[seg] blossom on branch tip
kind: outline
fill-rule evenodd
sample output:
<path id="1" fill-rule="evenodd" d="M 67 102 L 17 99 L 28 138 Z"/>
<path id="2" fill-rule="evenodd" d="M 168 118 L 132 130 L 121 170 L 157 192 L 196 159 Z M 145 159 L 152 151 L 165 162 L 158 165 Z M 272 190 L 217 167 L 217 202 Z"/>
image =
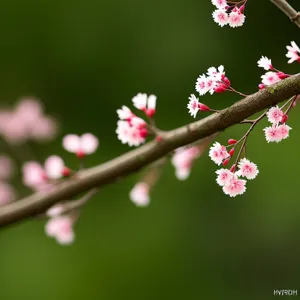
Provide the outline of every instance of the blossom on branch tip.
<path id="1" fill-rule="evenodd" d="M 230 170 L 226 169 L 220 169 L 216 171 L 217 176 L 218 174 L 216 181 L 218 185 L 223 186 L 229 183 L 229 181 L 234 175 Z"/>
<path id="2" fill-rule="evenodd" d="M 74 222 L 71 216 L 59 216 L 58 217 L 54 217 L 50 219 L 49 220 L 46 224 L 45 226 L 45 230 L 46 234 L 50 237 L 54 237 L 59 244 L 63 245 L 67 245 L 72 244 L 75 238 L 75 235 L 73 229 L 73 224 Z"/>
<path id="3" fill-rule="evenodd" d="M 196 96 L 192 94 L 189 98 L 190 101 L 189 102 L 187 106 L 188 110 L 189 108 L 189 113 L 191 116 L 195 118 L 199 110 L 199 102 L 197 97 L 196 99 Z"/>
<path id="4" fill-rule="evenodd" d="M 287 62 L 290 64 L 294 62 L 295 61 L 300 62 L 300 49 L 297 44 L 293 41 L 291 42 L 291 46 L 286 46 L 286 47 L 288 51 L 286 55 L 287 58 L 289 58 L 291 59 Z"/>
<path id="5" fill-rule="evenodd" d="M 187 106 L 187 107 L 189 110 L 190 115 L 195 118 L 199 110 L 202 111 L 210 111 L 210 108 L 206 105 L 202 103 L 201 104 L 194 94 L 190 94 L 192 95 L 189 98 L 189 102 Z"/>
<path id="6" fill-rule="evenodd" d="M 288 138 L 289 136 L 289 132 L 292 128 L 285 124 L 280 125 L 278 127 L 279 132 L 280 130 L 281 138 L 282 140 Z"/>
<path id="7" fill-rule="evenodd" d="M 70 171 L 67 167 L 66 169 L 63 159 L 58 156 L 52 155 L 54 156 L 50 156 L 45 162 L 45 173 L 48 179 L 52 180 L 56 180 L 62 178 L 62 177 L 66 177 L 70 175 Z"/>
<path id="8" fill-rule="evenodd" d="M 272 64 L 271 59 L 268 58 L 264 56 L 262 56 L 258 62 L 256 63 L 258 63 L 258 67 L 260 67 L 266 70 L 266 71 L 271 70 L 273 70 L 273 68 Z"/>
<path id="9" fill-rule="evenodd" d="M 267 117 L 269 122 L 275 125 L 276 125 L 283 121 L 282 120 L 284 115 L 284 112 L 277 106 L 269 109 L 267 113 Z"/>
<path id="10" fill-rule="evenodd" d="M 218 25 L 222 27 L 228 24 L 229 20 L 229 17 L 225 9 L 221 8 L 220 8 L 212 12 L 213 19 Z"/>
<path id="11" fill-rule="evenodd" d="M 93 153 L 97 150 L 99 143 L 98 139 L 94 135 L 90 133 L 87 133 L 80 136 L 73 134 L 66 135 L 63 139 L 63 145 L 64 149 L 72 153 L 76 154 L 78 158 L 82 158 L 86 155 L 92 154 Z"/>
<path id="12" fill-rule="evenodd" d="M 147 94 L 139 93 L 132 99 L 133 104 L 136 108 L 145 112 L 148 117 L 153 117 L 154 113 L 155 114 L 157 96 L 153 95 L 148 96 Z"/>
<path id="13" fill-rule="evenodd" d="M 239 170 L 236 173 L 236 175 L 240 176 L 245 177 L 250 180 L 255 179 L 259 172 L 257 165 L 245 158 L 244 158 L 240 160 L 238 166 Z"/>
<path id="14" fill-rule="evenodd" d="M 242 26 L 244 24 L 246 16 L 240 11 L 240 9 L 236 7 L 237 8 L 233 9 L 229 15 L 229 17 L 228 22 L 229 26 L 233 28 Z"/>
<path id="15" fill-rule="evenodd" d="M 140 207 L 144 207 L 149 205 L 150 201 L 149 190 L 149 186 L 147 183 L 143 182 L 138 182 L 130 192 L 130 196 L 129 194 L 131 200 L 136 206 Z"/>
<path id="16" fill-rule="evenodd" d="M 215 92 L 219 93 L 225 91 L 229 88 L 230 84 L 230 83 L 229 79 L 225 76 L 224 66 L 222 65 L 217 68 L 213 67 L 211 67 L 207 70 L 207 74 L 203 74 L 198 77 L 195 87 L 196 90 L 199 94 L 201 96 L 207 93 L 208 91 L 211 95 Z"/>

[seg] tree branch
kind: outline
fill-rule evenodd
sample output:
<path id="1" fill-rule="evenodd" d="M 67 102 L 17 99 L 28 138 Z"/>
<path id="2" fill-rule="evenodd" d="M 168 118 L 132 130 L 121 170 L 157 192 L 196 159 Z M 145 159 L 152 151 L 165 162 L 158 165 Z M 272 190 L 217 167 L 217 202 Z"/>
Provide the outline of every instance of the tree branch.
<path id="1" fill-rule="evenodd" d="M 269 0 L 274 4 L 284 13 L 289 17 L 292 22 L 294 22 L 300 29 L 300 15 L 287 1 L 283 0 Z"/>
<path id="2" fill-rule="evenodd" d="M 152 141 L 143 146 L 138 148 L 98 166 L 79 172 L 73 177 L 58 185 L 56 190 L 47 194 L 37 193 L 16 202 L 1 207 L 0 212 L 0 226 L 4 226 L 45 212 L 48 208 L 57 203 L 74 197 L 86 191 L 112 183 L 141 169 L 149 164 L 158 160 L 177 148 L 194 142 L 212 135 L 242 121 L 256 113 L 262 110 L 275 105 L 297 94 L 300 94 L 300 74 L 292 76 L 243 99 L 237 102 L 232 106 L 193 123 L 164 133 L 161 141 Z"/>

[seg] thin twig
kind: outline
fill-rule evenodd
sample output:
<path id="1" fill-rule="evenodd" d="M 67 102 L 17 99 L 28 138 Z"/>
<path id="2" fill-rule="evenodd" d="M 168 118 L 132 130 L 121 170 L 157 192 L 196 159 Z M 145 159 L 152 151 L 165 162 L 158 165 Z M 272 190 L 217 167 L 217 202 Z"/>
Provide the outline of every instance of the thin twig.
<path id="1" fill-rule="evenodd" d="M 269 0 L 278 7 L 281 11 L 287 15 L 292 22 L 294 22 L 300 29 L 300 15 L 287 1 L 283 0 Z"/>

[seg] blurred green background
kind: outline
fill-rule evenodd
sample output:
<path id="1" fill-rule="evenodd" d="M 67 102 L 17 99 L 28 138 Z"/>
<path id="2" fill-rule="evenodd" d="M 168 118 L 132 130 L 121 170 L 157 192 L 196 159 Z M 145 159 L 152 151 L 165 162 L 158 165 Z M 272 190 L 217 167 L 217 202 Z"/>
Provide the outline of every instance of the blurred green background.
<path id="1" fill-rule="evenodd" d="M 61 247 L 44 235 L 44 222 L 31 220 L 0 230 L 0 299 L 10 300 L 69 299 L 272 299 L 274 289 L 300 289 L 300 248 L 299 159 L 299 141 L 300 121 L 295 108 L 288 123 L 293 129 L 289 139 L 277 145 L 265 143 L 261 124 L 250 137 L 248 145 L 248 157 L 259 165 L 260 173 L 256 180 L 248 183 L 248 190 L 245 195 L 232 199 L 225 196 L 215 183 L 215 166 L 205 154 L 196 164 L 188 181 L 180 182 L 175 179 L 172 166 L 168 165 L 151 195 L 152 201 L 147 209 L 137 208 L 129 201 L 128 193 L 140 175 L 134 175 L 115 185 L 106 187 L 84 209 L 76 229 L 76 242 L 70 247 Z M 213 22 L 211 15 L 213 8 L 209 0 L 162 0 L 144 1 L 89 0 L 84 1 L 14 0 L 1 3 L 0 18 L 0 100 L 2 104 L 13 103 L 22 96 L 33 95 L 45 102 L 47 112 L 59 118 L 62 124 L 61 136 L 51 144 L 34 146 L 41 161 L 53 153 L 61 155 L 72 166 L 76 161 L 60 147 L 63 134 L 92 132 L 100 138 L 101 146 L 97 154 L 88 159 L 88 165 L 93 166 L 128 151 L 115 137 L 116 109 L 123 105 L 130 105 L 131 98 L 139 92 L 153 93 L 158 96 L 157 124 L 163 129 L 171 129 L 191 121 L 186 108 L 188 95 L 193 92 L 196 78 L 210 66 L 223 64 L 234 87 L 246 93 L 255 92 L 263 71 L 255 64 L 262 54 L 269 56 L 276 67 L 289 73 L 298 72 L 300 65 L 287 65 L 285 46 L 293 39 L 300 44 L 299 29 L 268 1 L 248 0 L 246 25 L 239 29 L 221 28 Z M 229 93 L 205 97 L 202 101 L 215 108 L 223 108 L 240 99 Z M 240 137 L 248 126 L 242 125 L 229 129 L 217 139 L 221 142 Z M 296 0 L 289 3 L 300 9 Z"/>

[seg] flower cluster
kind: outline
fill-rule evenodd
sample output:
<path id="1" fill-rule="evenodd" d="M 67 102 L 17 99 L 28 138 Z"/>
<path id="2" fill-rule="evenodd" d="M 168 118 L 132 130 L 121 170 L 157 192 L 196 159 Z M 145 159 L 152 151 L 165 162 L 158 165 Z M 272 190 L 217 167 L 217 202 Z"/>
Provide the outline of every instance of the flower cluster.
<path id="1" fill-rule="evenodd" d="M 117 127 L 116 131 L 118 138 L 123 144 L 127 144 L 130 146 L 138 146 L 144 143 L 146 139 L 149 134 L 149 130 L 147 122 L 142 119 L 138 117 L 126 106 L 122 106 L 122 108 L 117 110 L 117 113 L 120 120 L 117 123 Z M 152 95 L 148 96 L 140 93 L 132 99 L 133 105 L 139 110 L 143 111 L 149 118 L 153 117 L 156 111 L 156 96 Z"/>
<path id="2" fill-rule="evenodd" d="M 12 177 L 14 172 L 14 168 L 12 160 L 8 157 L 4 155 L 0 155 L 0 206 L 8 203 L 14 200 L 15 200 L 15 193 L 14 189 L 10 183 L 8 182 Z"/>
<path id="3" fill-rule="evenodd" d="M 245 7 L 247 0 L 239 2 L 240 6 L 236 4 L 232 5 L 229 5 L 226 0 L 212 0 L 212 4 L 216 7 L 216 9 L 212 14 L 213 18 L 216 23 L 222 27 L 226 25 L 228 25 L 233 28 L 242 26 L 244 23 L 246 18 L 244 14 Z"/>
<path id="4" fill-rule="evenodd" d="M 262 89 L 268 86 L 278 82 L 290 76 L 290 75 L 287 74 L 273 67 L 271 59 L 268 58 L 264 56 L 262 56 L 258 62 L 258 66 L 262 68 L 267 71 L 264 75 L 261 76 L 262 80 L 263 81 L 259 84 L 259 88 Z M 300 50 L 297 44 L 293 41 L 292 41 L 290 46 L 286 46 L 286 47 L 288 51 L 286 55 L 286 57 L 291 59 L 288 62 L 289 64 L 295 62 L 295 61 L 300 62 Z"/>
<path id="5" fill-rule="evenodd" d="M 36 161 L 30 161 L 25 163 L 22 169 L 24 185 L 36 191 L 48 192 L 54 189 L 56 182 L 61 179 L 69 176 L 75 172 L 73 171 L 66 166 L 62 158 L 53 154 L 52 156 L 48 157 L 43 165 Z M 46 214 L 50 218 L 46 225 L 45 230 L 48 236 L 55 238 L 58 243 L 63 244 L 69 244 L 73 242 L 75 237 L 73 230 L 73 226 L 76 220 L 75 215 L 71 212 L 64 214 L 64 207 L 63 203 L 59 203 L 49 209 Z M 75 154 L 81 161 L 85 156 L 93 153 L 97 150 L 99 143 L 98 139 L 94 135 L 87 133 L 80 136 L 73 134 L 66 135 L 63 139 L 62 145 L 65 150 Z"/>
<path id="6" fill-rule="evenodd" d="M 53 118 L 48 116 L 44 114 L 42 105 L 36 100 L 31 98 L 27 98 L 21 100 L 14 109 L 10 110 L 0 110 L 0 135 L 8 142 L 14 144 L 20 144 L 25 142 L 30 139 L 37 141 L 47 141 L 51 140 L 56 136 L 57 130 L 57 122 Z"/>
<path id="7" fill-rule="evenodd" d="M 220 65 L 217 69 L 216 67 L 211 67 L 208 69 L 206 74 L 203 74 L 198 77 L 196 83 L 195 88 L 201 97 L 202 96 L 208 93 L 212 95 L 216 92 L 217 93 L 222 93 L 226 91 L 232 91 L 236 92 L 231 86 L 229 79 L 225 75 L 224 66 Z M 214 111 L 204 104 L 199 102 L 199 99 L 193 94 L 190 95 L 187 107 L 191 116 L 196 117 L 198 111 Z"/>
<path id="8" fill-rule="evenodd" d="M 222 145 L 216 141 L 211 147 L 209 153 L 210 158 L 218 165 L 227 166 L 235 153 L 235 148 L 239 143 L 243 142 L 237 157 L 236 161 L 229 170 L 224 168 L 217 171 L 217 183 L 223 187 L 224 193 L 232 197 L 245 193 L 246 187 L 246 180 L 239 177 L 244 177 L 249 180 L 253 179 L 257 176 L 258 172 L 257 166 L 245 158 L 241 159 L 242 152 L 245 148 L 248 136 L 256 124 L 266 116 L 271 125 L 265 128 L 264 131 L 267 142 L 279 142 L 289 137 L 289 131 L 292 129 L 286 123 L 288 119 L 288 112 L 297 104 L 298 94 L 285 103 L 282 107 L 271 107 L 268 111 L 264 113 L 256 120 L 247 120 L 247 123 L 253 124 L 244 136 L 239 140 L 230 139 L 227 146 Z M 224 87 L 224 91 L 228 90 L 243 94 L 233 89 L 225 80 L 229 80 L 225 76 L 224 69 L 221 65 L 218 69 L 212 67 L 208 70 L 207 75 L 202 75 L 197 79 L 196 90 L 202 95 L 208 92 L 212 93 L 217 91 L 216 89 Z M 262 56 L 257 63 L 259 67 L 263 68 L 267 72 L 261 76 L 263 82 L 258 86 L 262 89 L 279 81 L 291 76 L 277 69 L 273 66 L 272 61 L 268 57 Z M 199 110 L 206 111 L 213 111 L 198 101 L 198 99 L 192 94 L 188 106 L 189 112 L 194 118 Z M 300 62 L 300 50 L 296 43 L 292 41 L 291 46 L 287 46 L 288 53 L 286 55 L 289 59 L 288 64 L 296 61 Z M 225 1 L 212 1 L 221 5 Z M 289 105 L 284 113 L 283 108 L 287 105 Z M 228 151 L 228 147 L 232 148 Z"/>
<path id="9" fill-rule="evenodd" d="M 292 128 L 285 124 L 288 118 L 287 114 L 285 114 L 277 105 L 276 107 L 272 107 L 267 113 L 267 115 L 268 121 L 273 125 L 268 127 L 264 128 L 264 131 L 267 142 L 277 142 L 277 143 L 289 137 L 289 132 Z"/>
<path id="10" fill-rule="evenodd" d="M 223 192 L 231 197 L 243 194 L 246 190 L 246 179 L 251 180 L 255 178 L 259 172 L 257 166 L 252 162 L 245 158 L 244 158 L 239 161 L 237 166 L 238 168 L 237 172 L 235 163 L 229 170 L 224 168 L 217 170 L 216 173 L 218 175 L 216 180 L 218 185 L 219 185 L 223 188 Z M 227 165 L 234 154 L 234 147 L 238 142 L 238 141 L 231 139 L 228 142 L 228 146 L 233 146 L 233 147 L 228 153 L 226 147 L 217 142 L 212 146 L 209 152 L 210 157 L 217 165 L 221 165 L 223 162 L 223 166 Z M 240 177 L 244 177 L 245 179 L 241 179 Z"/>
<path id="11" fill-rule="evenodd" d="M 53 155 L 47 158 L 43 167 L 38 161 L 32 161 L 26 162 L 23 166 L 22 170 L 23 176 L 23 181 L 24 185 L 36 191 L 47 191 L 51 190 L 54 181 L 58 180 L 64 177 L 67 177 L 71 175 L 71 171 L 65 164 L 62 158 L 55 155 Z M 99 144 L 98 140 L 93 134 L 87 133 L 81 136 L 81 137 L 73 134 L 67 135 L 63 138 L 63 145 L 64 149 L 70 152 L 76 154 L 77 158 L 82 158 L 89 154 L 91 154 L 95 152 Z"/>

